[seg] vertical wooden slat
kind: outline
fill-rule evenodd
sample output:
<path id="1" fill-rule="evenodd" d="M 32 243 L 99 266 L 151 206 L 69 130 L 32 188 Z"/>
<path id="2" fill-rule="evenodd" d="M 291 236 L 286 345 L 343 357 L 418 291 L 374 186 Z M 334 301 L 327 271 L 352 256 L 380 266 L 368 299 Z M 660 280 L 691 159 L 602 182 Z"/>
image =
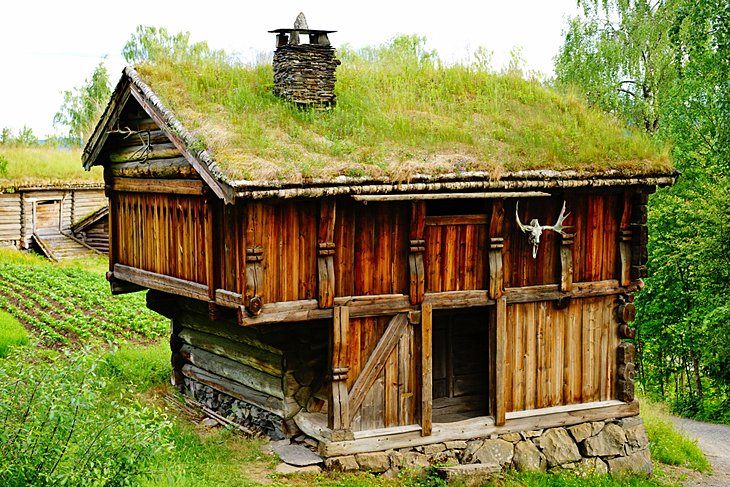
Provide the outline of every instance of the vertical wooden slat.
<path id="1" fill-rule="evenodd" d="M 511 313 L 514 317 L 514 348 L 513 371 L 513 411 L 519 411 L 524 409 L 525 400 L 525 339 L 524 334 L 525 321 L 521 312 L 523 308 L 521 304 L 510 305 Z"/>
<path id="2" fill-rule="evenodd" d="M 332 345 L 331 359 L 332 367 L 332 395 L 329 409 L 329 427 L 333 430 L 347 430 L 350 426 L 349 398 L 346 384 L 348 377 L 349 368 L 347 360 L 348 356 L 348 346 L 349 309 L 345 306 L 334 307 L 333 314 Z"/>
<path id="3" fill-rule="evenodd" d="M 536 376 L 536 397 L 535 406 L 540 409 L 549 405 L 548 393 L 551 379 L 549 372 L 549 343 L 551 340 L 549 325 L 550 314 L 547 309 L 548 303 L 544 301 L 536 303 L 536 352 L 537 358 L 536 363 L 537 367 Z"/>
<path id="4" fill-rule="evenodd" d="M 564 377 L 564 371 L 563 367 L 565 346 L 565 320 L 567 313 L 565 309 L 557 310 L 552 315 L 552 327 L 553 331 L 552 364 L 551 382 L 552 386 L 551 391 L 551 405 L 556 405 L 563 404 L 563 397 L 562 392 Z"/>
<path id="5" fill-rule="evenodd" d="M 414 326 L 409 326 L 406 333 L 402 334 L 398 347 L 398 425 L 414 424 L 414 402 L 416 379 L 414 347 Z"/>
<path id="6" fill-rule="evenodd" d="M 506 420 L 506 396 L 509 394 L 505 387 L 505 369 L 509 368 L 506 362 L 505 352 L 507 345 L 507 304 L 506 297 L 502 297 L 497 300 L 495 322 L 496 320 L 496 327 L 494 340 L 496 344 L 495 348 L 495 388 L 494 392 L 495 400 L 495 424 L 498 426 L 504 425 Z"/>
<path id="7" fill-rule="evenodd" d="M 524 382 L 525 398 L 524 409 L 534 409 L 536 405 L 537 381 L 538 378 L 537 373 L 538 360 L 537 347 L 537 332 L 536 313 L 537 303 L 528 303 L 521 305 L 525 311 L 524 321 L 525 325 L 525 330 L 524 334 L 525 346 L 524 353 L 525 359 L 524 363 L 525 377 Z"/>
<path id="8" fill-rule="evenodd" d="M 621 286 L 628 286 L 631 282 L 631 246 L 632 238 L 631 219 L 632 201 L 633 195 L 629 190 L 625 190 L 623 194 L 621 220 L 619 226 L 619 241 L 620 263 L 620 269 L 619 278 Z"/>
<path id="9" fill-rule="evenodd" d="M 564 404 L 571 404 L 580 402 L 581 398 L 581 381 L 582 355 L 583 351 L 582 344 L 582 302 L 574 299 L 566 309 L 565 322 L 565 341 L 564 368 L 564 376 L 563 399 Z"/>
<path id="10" fill-rule="evenodd" d="M 385 427 L 398 426 L 399 392 L 398 368 L 399 360 L 398 354 L 400 347 L 396 346 L 387 358 L 384 368 L 384 395 L 383 393 L 384 409 L 383 421 Z"/>
<path id="11" fill-rule="evenodd" d="M 596 338 L 596 311 L 594 302 L 592 298 L 583 299 L 582 321 L 583 337 L 582 351 L 583 349 L 582 366 L 582 402 L 590 402 L 595 400 L 595 390 L 598 385 L 595 380 L 596 356 L 598 349 L 598 344 Z"/>
<path id="12" fill-rule="evenodd" d="M 432 429 L 432 331 L 432 305 L 427 303 L 422 305 L 421 314 L 421 386 L 421 419 L 422 435 L 427 436 L 431 435 Z"/>

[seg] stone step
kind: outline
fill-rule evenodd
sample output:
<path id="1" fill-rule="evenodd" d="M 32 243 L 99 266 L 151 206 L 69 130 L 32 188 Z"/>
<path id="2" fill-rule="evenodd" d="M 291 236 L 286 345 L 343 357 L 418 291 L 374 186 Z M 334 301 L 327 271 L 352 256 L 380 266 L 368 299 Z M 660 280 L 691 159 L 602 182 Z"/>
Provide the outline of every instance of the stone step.
<path id="1" fill-rule="evenodd" d="M 475 464 L 469 464 L 445 467 L 438 467 L 437 472 L 440 477 L 446 481 L 448 485 L 455 484 L 467 486 L 469 487 L 486 485 L 492 476 L 500 473 L 501 469 L 500 465 L 496 463 L 492 464 L 487 464 L 477 463 Z"/>

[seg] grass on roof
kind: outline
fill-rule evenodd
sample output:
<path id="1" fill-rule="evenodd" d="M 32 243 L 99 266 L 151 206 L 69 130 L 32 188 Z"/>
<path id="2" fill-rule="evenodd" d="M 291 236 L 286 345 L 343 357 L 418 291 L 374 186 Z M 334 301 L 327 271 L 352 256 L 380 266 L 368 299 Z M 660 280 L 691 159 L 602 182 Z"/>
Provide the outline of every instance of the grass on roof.
<path id="1" fill-rule="evenodd" d="M 515 73 L 493 73 L 477 66 L 454 65 L 444 66 L 433 54 L 424 50 L 423 39 L 413 36 L 396 38 L 387 45 L 355 52 L 346 48 L 337 50 L 342 63 L 337 72 L 337 107 L 326 111 L 301 110 L 272 95 L 273 76 L 270 64 L 249 66 L 230 60 L 219 51 L 166 60 L 164 56 L 136 68 L 141 76 L 192 133 L 207 146 L 215 160 L 231 179 L 298 181 L 313 178 L 331 178 L 341 175 L 405 180 L 417 173 L 441 174 L 487 171 L 497 177 L 506 172 L 531 169 L 577 170 L 596 173 L 608 169 L 644 173 L 671 170 L 667 148 L 660 147 L 642 132 L 628 129 L 612 116 L 587 107 L 576 93 L 559 94 L 536 81 L 527 81 Z"/>
<path id="2" fill-rule="evenodd" d="M 88 172 L 83 169 L 81 161 L 81 151 L 77 149 L 61 149 L 43 146 L 29 147 L 6 145 L 0 145 L 0 157 L 7 161 L 7 172 L 0 175 L 0 188 L 16 187 L 33 185 L 96 182 L 101 182 L 103 178 L 103 173 L 100 167 Z"/>

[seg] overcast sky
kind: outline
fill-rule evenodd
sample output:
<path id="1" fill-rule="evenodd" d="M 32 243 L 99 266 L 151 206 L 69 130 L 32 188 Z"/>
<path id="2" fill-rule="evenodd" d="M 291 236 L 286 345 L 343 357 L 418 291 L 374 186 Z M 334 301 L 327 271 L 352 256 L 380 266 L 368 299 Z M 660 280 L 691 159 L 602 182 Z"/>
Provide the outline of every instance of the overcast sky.
<path id="1" fill-rule="evenodd" d="M 61 131 L 53 127 L 52 120 L 63 101 L 62 92 L 83 84 L 98 63 L 104 60 L 114 85 L 125 63 L 120 54 L 123 46 L 139 24 L 165 27 L 172 32 L 189 31 L 193 41 L 207 41 L 211 47 L 253 58 L 257 52 L 274 50 L 274 35 L 267 30 L 291 26 L 300 10 L 306 14 L 310 28 L 337 30 L 330 38 L 334 47 L 347 43 L 354 48 L 384 43 L 398 33 L 426 35 L 430 47 L 437 50 L 443 60 L 464 60 L 477 48 L 482 46 L 494 52 L 493 63 L 497 68 L 507 63 L 509 51 L 519 45 L 530 69 L 551 75 L 553 58 L 557 53 L 567 18 L 577 13 L 575 0 L 485 0 L 397 1 L 370 0 L 359 2 L 312 0 L 299 1 L 285 0 L 258 2 L 207 0 L 106 1 L 68 0 L 64 1 L 4 0 L 0 6 L 0 45 L 2 49 L 0 80 L 0 127 L 10 127 L 14 132 L 27 124 L 39 138 Z"/>

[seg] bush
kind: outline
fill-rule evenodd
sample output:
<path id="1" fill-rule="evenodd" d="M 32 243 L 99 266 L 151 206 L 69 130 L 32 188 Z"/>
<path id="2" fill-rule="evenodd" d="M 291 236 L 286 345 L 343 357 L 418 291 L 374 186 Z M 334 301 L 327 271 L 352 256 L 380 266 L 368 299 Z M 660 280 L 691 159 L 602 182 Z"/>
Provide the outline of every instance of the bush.
<path id="1" fill-rule="evenodd" d="M 6 176 L 8 171 L 9 161 L 4 156 L 0 154 L 0 177 L 2 177 Z"/>
<path id="2" fill-rule="evenodd" d="M 108 375 L 113 377 L 119 381 L 131 384 L 143 391 L 168 381 L 171 374 L 170 349 L 166 340 L 155 345 L 147 346 L 128 344 L 123 344 L 119 348 L 108 353 L 104 362 L 104 372 Z"/>
<path id="3" fill-rule="evenodd" d="M 110 398 L 108 394 L 107 382 L 96 372 L 100 361 L 83 353 L 39 359 L 37 355 L 29 361 L 27 349 L 11 354 L 0 365 L 0 486 L 34 485 L 131 485 L 150 471 L 156 453 L 172 447 L 167 439 L 171 424 L 161 413 L 127 400 Z"/>
<path id="4" fill-rule="evenodd" d="M 5 357 L 8 353 L 11 347 L 24 345 L 28 345 L 28 333 L 16 319 L 11 315 L 4 311 L 0 310 L 0 358 Z"/>

